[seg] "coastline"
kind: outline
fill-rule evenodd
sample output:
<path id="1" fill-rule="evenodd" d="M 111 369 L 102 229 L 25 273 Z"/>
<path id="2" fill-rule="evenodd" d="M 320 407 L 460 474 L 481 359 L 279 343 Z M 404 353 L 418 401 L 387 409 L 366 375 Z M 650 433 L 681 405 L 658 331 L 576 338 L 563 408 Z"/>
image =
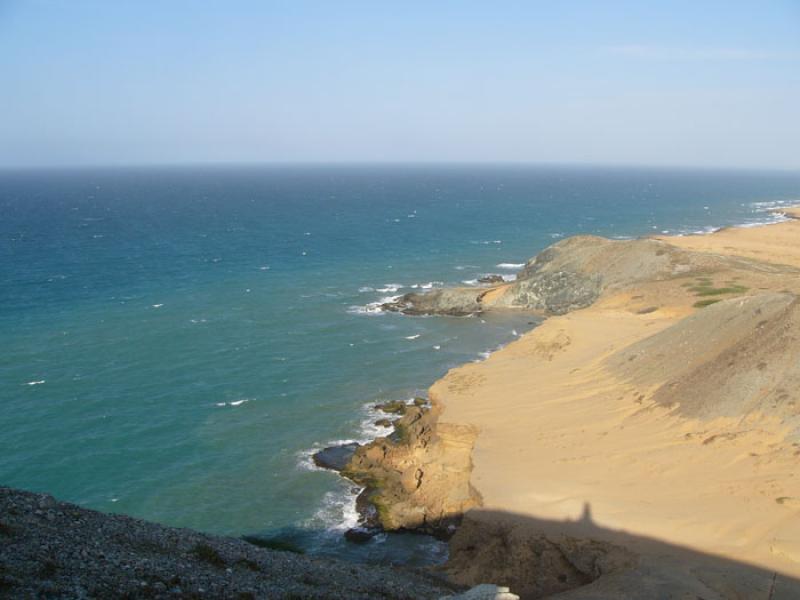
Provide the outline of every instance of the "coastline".
<path id="1" fill-rule="evenodd" d="M 773 319 L 786 321 L 800 289 L 796 270 L 800 265 L 798 209 L 780 209 L 792 218 L 760 227 L 727 228 L 705 235 L 654 237 L 651 242 L 689 262 L 685 271 L 633 277 L 602 290 L 586 305 L 551 314 L 543 324 L 481 361 L 452 369 L 429 389 L 435 419 L 416 428 L 414 418 L 404 424 L 413 433 L 399 453 L 397 441 L 378 441 L 365 447 L 347 475 L 366 482 L 376 468 L 399 474 L 398 481 L 376 485 L 392 489 L 383 499 L 406 495 L 417 512 L 406 506 L 385 520 L 390 529 L 438 526 L 466 515 L 471 524 L 458 532 L 450 552 L 481 521 L 510 519 L 520 527 L 529 520 L 570 525 L 571 534 L 614 544 L 621 532 L 760 567 L 792 578 L 800 575 L 800 533 L 786 524 L 800 505 L 800 486 L 790 480 L 795 457 L 792 413 L 765 405 L 721 406 L 713 390 L 698 401 L 697 411 L 683 410 L 675 397 L 667 398 L 673 375 L 692 379 L 691 365 L 652 364 L 638 371 L 630 365 L 662 345 L 707 368 L 706 378 L 720 377 L 714 360 L 739 347 Z M 432 464 L 453 458 L 455 446 L 463 469 L 443 468 L 449 476 L 426 477 Z M 494 287 L 488 309 L 503 310 L 510 284 Z M 751 307 L 753 318 L 740 319 L 726 335 L 715 337 L 715 331 Z M 464 584 L 473 583 L 458 568 L 450 576 Z M 693 350 L 691 341 L 700 336 L 701 344 Z M 791 409 L 794 398 L 781 400 Z M 758 362 L 755 371 L 770 370 Z M 475 497 L 463 493 L 473 487 Z"/>

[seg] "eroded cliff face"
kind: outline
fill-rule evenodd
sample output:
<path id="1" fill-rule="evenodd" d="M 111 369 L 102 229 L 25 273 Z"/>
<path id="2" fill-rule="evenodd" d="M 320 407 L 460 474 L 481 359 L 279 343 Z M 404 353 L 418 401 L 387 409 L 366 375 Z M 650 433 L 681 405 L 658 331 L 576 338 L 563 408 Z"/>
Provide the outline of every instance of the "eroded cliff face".
<path id="1" fill-rule="evenodd" d="M 359 499 L 359 506 L 368 526 L 379 526 L 387 530 L 411 529 L 442 536 L 452 533 L 455 522 L 469 509 L 480 505 L 480 496 L 470 483 L 472 468 L 471 454 L 477 433 L 475 427 L 437 423 L 440 408 L 432 398 L 430 407 L 411 406 L 395 424 L 395 433 L 359 448 L 341 474 L 366 487 Z"/>

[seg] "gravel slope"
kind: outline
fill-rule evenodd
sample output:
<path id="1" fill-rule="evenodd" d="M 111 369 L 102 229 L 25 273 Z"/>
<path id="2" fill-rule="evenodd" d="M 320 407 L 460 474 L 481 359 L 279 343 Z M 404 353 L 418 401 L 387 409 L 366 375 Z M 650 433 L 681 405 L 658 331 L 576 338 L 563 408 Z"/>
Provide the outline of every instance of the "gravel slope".
<path id="1" fill-rule="evenodd" d="M 50 496 L 0 487 L 0 598 L 287 598 L 384 598 L 389 599 L 436 598 L 453 593 L 452 589 L 421 572 L 395 568 L 360 565 L 259 548 L 241 540 L 207 535 L 190 530 L 166 527 L 120 515 L 110 515 L 59 502 Z"/>

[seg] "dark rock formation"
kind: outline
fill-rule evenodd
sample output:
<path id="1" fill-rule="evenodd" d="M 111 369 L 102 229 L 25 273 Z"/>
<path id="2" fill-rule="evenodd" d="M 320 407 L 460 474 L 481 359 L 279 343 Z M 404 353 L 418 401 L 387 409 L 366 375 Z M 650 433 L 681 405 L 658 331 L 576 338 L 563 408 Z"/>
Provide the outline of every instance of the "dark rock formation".
<path id="1" fill-rule="evenodd" d="M 344 536 L 347 540 L 353 543 L 359 543 L 357 544 L 365 543 L 372 539 L 380 530 L 372 528 L 372 529 L 364 527 L 357 527 L 346 530 Z"/>
<path id="2" fill-rule="evenodd" d="M 466 288 L 444 288 L 425 293 L 410 293 L 404 295 L 396 301 L 382 305 L 383 310 L 398 312 L 410 315 L 421 315 L 434 314 L 452 316 L 465 316 L 481 312 L 480 296 L 486 292 L 486 289 Z"/>
<path id="3" fill-rule="evenodd" d="M 391 414 L 401 415 L 405 414 L 407 408 L 407 404 L 403 401 L 399 400 L 390 401 L 376 405 L 375 408 L 384 412 Z"/>
<path id="4" fill-rule="evenodd" d="M 502 275 L 494 274 L 489 274 L 478 278 L 477 281 L 482 284 L 488 284 L 503 283 L 504 281 Z"/>
<path id="5" fill-rule="evenodd" d="M 361 445 L 355 442 L 338 446 L 327 447 L 311 456 L 313 461 L 319 467 L 338 471 L 342 471 L 351 459 L 358 448 Z"/>

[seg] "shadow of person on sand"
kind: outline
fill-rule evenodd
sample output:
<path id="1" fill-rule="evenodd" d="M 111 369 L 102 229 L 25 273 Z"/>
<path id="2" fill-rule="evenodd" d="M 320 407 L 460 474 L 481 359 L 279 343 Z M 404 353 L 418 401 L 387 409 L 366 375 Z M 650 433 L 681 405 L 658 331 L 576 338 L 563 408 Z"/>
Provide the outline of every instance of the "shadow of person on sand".
<path id="1" fill-rule="evenodd" d="M 454 583 L 470 586 L 488 582 L 509 587 L 524 600 L 554 597 L 563 600 L 614 599 L 769 600 L 795 600 L 800 598 L 800 580 L 775 570 L 699 551 L 651 538 L 604 527 L 594 520 L 588 501 L 578 519 L 562 521 L 539 519 L 525 515 L 477 508 L 466 513 L 459 528 L 450 542 L 450 560 L 441 570 Z M 792 567 L 787 559 L 783 564 Z"/>

